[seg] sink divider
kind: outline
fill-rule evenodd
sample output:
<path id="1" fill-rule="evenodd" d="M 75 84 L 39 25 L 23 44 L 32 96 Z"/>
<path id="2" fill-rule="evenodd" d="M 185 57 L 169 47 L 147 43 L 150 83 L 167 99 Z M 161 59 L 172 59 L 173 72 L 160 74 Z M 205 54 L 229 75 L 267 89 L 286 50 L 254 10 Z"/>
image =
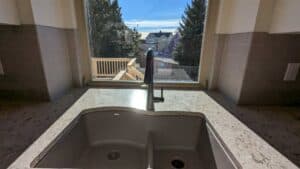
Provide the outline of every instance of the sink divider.
<path id="1" fill-rule="evenodd" d="M 152 132 L 149 132 L 147 139 L 147 143 L 146 147 L 147 151 L 147 158 L 146 156 L 147 160 L 146 158 L 147 162 L 147 168 L 145 169 L 154 169 L 154 148 L 153 137 Z"/>

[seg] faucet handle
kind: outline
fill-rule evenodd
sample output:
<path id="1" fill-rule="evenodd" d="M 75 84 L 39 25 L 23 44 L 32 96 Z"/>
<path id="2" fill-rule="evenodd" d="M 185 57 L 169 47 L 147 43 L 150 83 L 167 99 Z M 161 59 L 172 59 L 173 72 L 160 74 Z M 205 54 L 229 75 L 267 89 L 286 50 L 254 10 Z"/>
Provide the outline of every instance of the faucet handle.
<path id="1" fill-rule="evenodd" d="M 155 97 L 153 98 L 154 102 L 164 102 L 163 91 L 164 91 L 162 87 L 161 89 L 161 96 L 159 97 Z"/>

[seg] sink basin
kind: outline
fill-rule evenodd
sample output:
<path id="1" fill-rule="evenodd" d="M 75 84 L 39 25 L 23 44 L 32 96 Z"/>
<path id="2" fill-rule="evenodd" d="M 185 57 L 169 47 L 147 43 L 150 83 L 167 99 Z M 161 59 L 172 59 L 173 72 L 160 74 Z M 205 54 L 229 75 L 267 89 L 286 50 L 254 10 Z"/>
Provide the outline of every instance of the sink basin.
<path id="1" fill-rule="evenodd" d="M 65 129 L 61 133 L 59 137 L 31 164 L 35 168 L 89 168 L 112 169 L 194 169 L 234 169 L 237 165 L 234 159 L 226 149 L 222 142 L 214 132 L 212 128 L 201 113 L 173 112 L 149 112 L 126 108 L 103 108 L 85 111 Z"/>

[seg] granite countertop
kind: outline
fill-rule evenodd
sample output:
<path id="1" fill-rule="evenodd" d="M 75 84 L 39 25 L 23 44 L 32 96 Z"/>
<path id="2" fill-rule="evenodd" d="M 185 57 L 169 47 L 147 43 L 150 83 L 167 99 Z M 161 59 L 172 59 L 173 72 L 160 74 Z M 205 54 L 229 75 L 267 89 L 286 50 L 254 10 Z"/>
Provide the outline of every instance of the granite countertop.
<path id="1" fill-rule="evenodd" d="M 176 111 L 199 112 L 205 115 L 208 121 L 213 127 L 215 131 L 221 138 L 223 142 L 243 169 L 297 169 L 299 168 L 277 151 L 261 138 L 217 103 L 204 92 L 200 91 L 182 91 L 168 90 L 164 92 L 165 102 L 163 103 L 156 103 L 155 106 L 156 111 Z M 66 128 L 83 110 L 102 107 L 124 107 L 135 108 L 145 110 L 146 104 L 146 91 L 138 89 L 90 89 L 79 99 L 43 134 L 13 163 L 9 167 L 9 169 L 31 168 L 30 165 L 34 160 L 45 149 L 55 140 L 62 130 Z M 155 91 L 158 96 L 160 91 Z"/>

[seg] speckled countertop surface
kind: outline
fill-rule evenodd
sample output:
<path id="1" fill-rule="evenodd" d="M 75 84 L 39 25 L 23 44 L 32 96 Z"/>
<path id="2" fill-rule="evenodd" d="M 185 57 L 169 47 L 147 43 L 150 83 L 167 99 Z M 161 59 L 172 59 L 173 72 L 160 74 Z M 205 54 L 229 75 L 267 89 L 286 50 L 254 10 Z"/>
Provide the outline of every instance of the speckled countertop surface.
<path id="1" fill-rule="evenodd" d="M 298 169 L 298 167 L 291 162 L 272 147 L 247 127 L 211 98 L 203 92 L 199 91 L 182 91 L 168 90 L 164 92 L 165 102 L 155 104 L 156 111 L 177 111 L 200 112 L 204 114 L 209 122 L 213 127 L 216 133 L 220 136 L 224 143 L 241 166 L 244 169 Z M 84 110 L 92 108 L 105 107 L 127 107 L 145 110 L 146 104 L 146 91 L 137 89 L 90 89 L 73 105 L 38 139 L 8 168 L 13 169 L 30 168 L 30 165 L 37 156 L 53 142 L 64 128 L 65 128 Z M 156 95 L 159 95 L 159 91 L 156 91 Z"/>

